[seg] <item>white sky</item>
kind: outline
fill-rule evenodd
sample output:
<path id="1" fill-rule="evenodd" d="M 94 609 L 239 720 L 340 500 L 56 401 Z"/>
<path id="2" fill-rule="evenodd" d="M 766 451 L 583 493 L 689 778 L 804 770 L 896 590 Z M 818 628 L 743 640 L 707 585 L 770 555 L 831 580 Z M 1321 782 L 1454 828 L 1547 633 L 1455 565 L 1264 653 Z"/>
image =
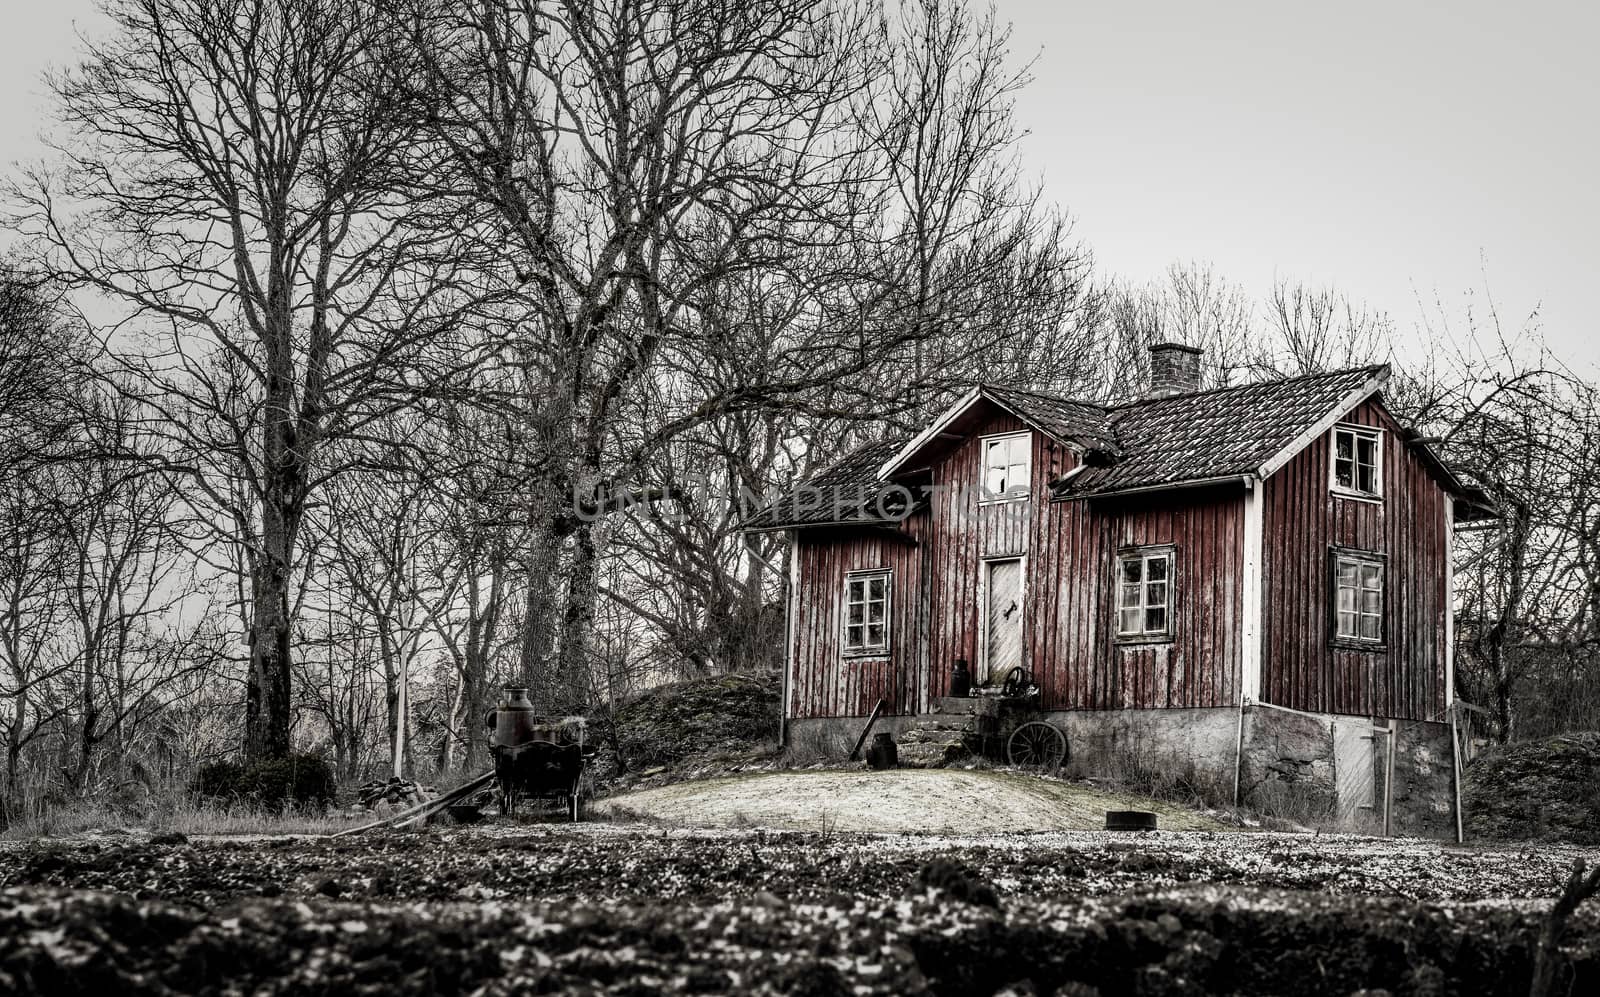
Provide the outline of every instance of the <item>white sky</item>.
<path id="1" fill-rule="evenodd" d="M 1140 280 L 1156 276 L 1172 261 L 1210 261 L 1220 274 L 1260 294 L 1278 277 L 1329 284 L 1390 313 L 1407 329 L 1418 315 L 1417 295 L 1453 306 L 1487 279 L 1504 319 L 1515 325 L 1536 308 L 1550 344 L 1573 365 L 1592 374 L 1600 359 L 1591 312 L 1600 266 L 1600 60 L 1591 51 L 1600 37 L 1600 5 L 1537 2 L 1371 3 L 1226 2 L 996 0 L 999 16 L 1015 24 L 1014 51 L 1019 60 L 1037 55 L 1035 81 L 1019 101 L 1019 121 L 1031 132 L 1022 149 L 1023 165 L 1072 216 L 1103 270 Z M 72 57 L 75 24 L 92 30 L 98 20 L 91 0 L 8 0 L 0 52 L 0 163 L 32 158 L 44 105 L 39 73 Z"/>

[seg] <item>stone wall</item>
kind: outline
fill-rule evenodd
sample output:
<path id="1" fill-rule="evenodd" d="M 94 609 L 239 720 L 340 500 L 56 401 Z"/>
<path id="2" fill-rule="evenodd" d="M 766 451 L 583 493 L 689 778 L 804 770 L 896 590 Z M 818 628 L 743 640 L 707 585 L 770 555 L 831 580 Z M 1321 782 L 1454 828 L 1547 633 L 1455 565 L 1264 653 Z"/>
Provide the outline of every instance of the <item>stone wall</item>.
<path id="1" fill-rule="evenodd" d="M 1252 705 L 1245 710 L 1243 742 L 1239 768 L 1239 794 L 1241 804 L 1262 813 L 1302 823 L 1325 825 L 1335 817 L 1336 803 L 1332 717 L 1310 715 Z"/>
<path id="2" fill-rule="evenodd" d="M 1451 729 L 1448 724 L 1416 721 L 1395 721 L 1397 730 L 1394 764 L 1394 787 L 1391 799 L 1391 834 L 1453 839 L 1456 833 L 1454 782 L 1454 762 L 1451 745 Z"/>

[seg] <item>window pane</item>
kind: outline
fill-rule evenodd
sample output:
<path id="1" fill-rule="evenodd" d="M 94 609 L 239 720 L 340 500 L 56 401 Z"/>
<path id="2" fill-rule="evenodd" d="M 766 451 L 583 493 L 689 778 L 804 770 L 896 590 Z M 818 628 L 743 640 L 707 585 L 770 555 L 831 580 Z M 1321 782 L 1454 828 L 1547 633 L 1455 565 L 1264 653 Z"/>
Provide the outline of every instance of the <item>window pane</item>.
<path id="1" fill-rule="evenodd" d="M 1159 606 L 1145 609 L 1145 631 L 1150 632 L 1164 632 L 1166 628 L 1166 610 L 1164 606 Z"/>
<path id="2" fill-rule="evenodd" d="M 1360 491 L 1371 494 L 1376 493 L 1375 471 L 1370 465 L 1361 465 L 1358 469 L 1356 489 Z"/>
<path id="3" fill-rule="evenodd" d="M 858 648 L 863 646 L 864 634 L 864 628 L 858 624 L 853 626 L 848 626 L 846 632 L 846 648 Z"/>
<path id="4" fill-rule="evenodd" d="M 1012 464 L 1008 470 L 1008 488 L 1018 491 L 1026 491 L 1029 486 L 1028 464 Z"/>
<path id="5" fill-rule="evenodd" d="M 1014 465 L 1022 465 L 1025 469 L 1030 460 L 1030 438 L 1027 434 L 1012 438 L 1008 442 L 1009 446 L 1008 461 Z"/>
<path id="6" fill-rule="evenodd" d="M 1350 461 L 1353 457 L 1353 435 L 1344 431 L 1335 432 L 1336 459 L 1340 461 Z"/>
<path id="7" fill-rule="evenodd" d="M 1353 463 L 1346 459 L 1338 459 L 1335 464 L 1335 478 L 1338 487 L 1349 488 L 1354 487 Z"/>
<path id="8" fill-rule="evenodd" d="M 864 605 L 858 602 L 853 602 L 848 607 L 848 612 L 847 621 L 851 624 L 858 624 L 864 621 Z"/>
<path id="9" fill-rule="evenodd" d="M 1364 615 L 1360 617 L 1361 638 L 1376 640 L 1379 636 L 1379 618 L 1376 616 L 1368 616 Z"/>
<path id="10" fill-rule="evenodd" d="M 1376 465 L 1376 440 L 1372 438 L 1359 438 L 1357 446 L 1357 459 L 1360 464 L 1368 466 Z"/>
<path id="11" fill-rule="evenodd" d="M 1340 586 L 1337 593 L 1337 610 L 1341 613 L 1353 612 L 1356 607 L 1356 593 L 1354 589 Z"/>
<path id="12" fill-rule="evenodd" d="M 991 467 L 986 471 L 985 488 L 989 495 L 996 496 L 1003 494 L 1006 487 L 1006 475 L 1004 466 Z"/>
<path id="13" fill-rule="evenodd" d="M 1138 633 L 1140 628 L 1141 611 L 1135 607 L 1128 609 L 1123 609 L 1120 613 L 1119 629 L 1121 633 Z"/>
<path id="14" fill-rule="evenodd" d="M 1361 579 L 1363 588 L 1377 589 L 1381 588 L 1381 569 L 1379 565 L 1372 563 L 1362 563 L 1361 568 Z"/>
<path id="15" fill-rule="evenodd" d="M 1337 583 L 1340 588 L 1355 588 L 1357 581 L 1357 563 L 1352 561 L 1342 559 L 1337 562 Z"/>
<path id="16" fill-rule="evenodd" d="M 1146 584 L 1146 597 L 1145 601 L 1147 605 L 1153 605 L 1164 606 L 1166 602 L 1166 584 L 1162 582 L 1152 582 Z"/>
<path id="17" fill-rule="evenodd" d="M 1164 555 L 1146 558 L 1146 575 L 1148 581 L 1160 581 L 1167 579 L 1168 569 L 1168 558 Z"/>
<path id="18" fill-rule="evenodd" d="M 1381 593 L 1374 590 L 1366 590 L 1361 593 L 1361 610 L 1364 614 L 1377 615 L 1381 613 Z"/>
<path id="19" fill-rule="evenodd" d="M 1142 561 L 1139 557 L 1122 558 L 1122 580 L 1126 583 L 1136 583 L 1142 581 Z"/>
<path id="20" fill-rule="evenodd" d="M 878 623 L 868 626 L 868 646 L 882 646 L 886 643 L 885 638 L 885 629 L 882 623 Z"/>
<path id="21" fill-rule="evenodd" d="M 862 581 L 858 580 L 850 580 L 847 584 L 847 597 L 849 601 L 858 602 L 864 598 L 864 587 Z"/>
<path id="22" fill-rule="evenodd" d="M 1350 612 L 1339 612 L 1337 616 L 1337 634 L 1340 636 L 1355 636 L 1356 632 L 1356 625 L 1355 614 Z"/>
<path id="23" fill-rule="evenodd" d="M 868 599 L 876 601 L 880 601 L 884 598 L 885 586 L 885 580 L 882 576 L 871 578 L 868 583 Z"/>
<path id="24" fill-rule="evenodd" d="M 1141 586 L 1135 583 L 1121 585 L 1119 607 L 1139 607 Z"/>

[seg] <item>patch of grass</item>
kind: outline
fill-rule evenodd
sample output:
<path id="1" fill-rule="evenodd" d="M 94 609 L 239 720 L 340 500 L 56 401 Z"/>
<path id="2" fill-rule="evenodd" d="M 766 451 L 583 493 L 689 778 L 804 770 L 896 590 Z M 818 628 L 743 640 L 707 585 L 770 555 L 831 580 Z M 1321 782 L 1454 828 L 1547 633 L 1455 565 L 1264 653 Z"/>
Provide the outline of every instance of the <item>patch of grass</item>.
<path id="1" fill-rule="evenodd" d="M 293 807 L 269 807 L 243 802 L 199 803 L 182 797 L 154 801 L 146 813 L 135 816 L 102 800 L 93 799 L 74 801 L 30 815 L 0 832 L 0 840 L 25 840 L 77 836 L 95 832 L 176 832 L 186 835 L 292 835 L 329 833 L 372 820 L 371 814 L 348 818 L 337 813 Z"/>
<path id="2" fill-rule="evenodd" d="M 998 832 L 1103 829 L 1105 811 L 1134 809 L 1155 811 L 1163 830 L 1229 830 L 1226 823 L 1170 803 L 1009 770 L 909 769 L 873 773 L 858 769 L 792 770 L 742 774 L 670 785 L 621 795 L 596 807 L 666 818 L 686 826 L 766 826 L 835 834 L 839 832 Z"/>

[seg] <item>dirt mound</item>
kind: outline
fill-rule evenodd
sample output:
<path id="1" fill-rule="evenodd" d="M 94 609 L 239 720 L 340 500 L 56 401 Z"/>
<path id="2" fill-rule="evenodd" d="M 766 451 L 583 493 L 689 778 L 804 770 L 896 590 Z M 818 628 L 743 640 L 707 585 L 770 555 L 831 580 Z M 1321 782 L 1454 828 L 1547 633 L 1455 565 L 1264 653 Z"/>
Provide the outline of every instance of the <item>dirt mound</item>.
<path id="1" fill-rule="evenodd" d="M 1592 845 L 1600 843 L 1600 731 L 1564 735 L 1506 746 L 1480 756 L 1465 772 L 1463 801 L 1470 836 L 1481 839 L 1550 841 Z"/>
<path id="2" fill-rule="evenodd" d="M 771 754 L 775 750 L 780 686 L 777 676 L 761 674 L 732 674 L 653 688 L 625 699 L 607 716 L 596 720 L 595 731 L 603 747 L 595 771 L 603 784 L 632 782 L 653 770 L 672 770 L 676 773 L 737 758 Z"/>
<path id="3" fill-rule="evenodd" d="M 613 796 L 594 805 L 595 812 L 638 816 L 691 827 L 759 827 L 796 830 L 884 833 L 927 832 L 974 834 L 1103 829 L 1106 810 L 1153 810 L 1164 830 L 1223 830 L 1223 824 L 1181 807 L 1139 797 L 1101 791 L 1065 782 L 1000 771 L 936 769 L 903 769 L 880 772 L 847 770 L 765 772 L 686 782 Z"/>

